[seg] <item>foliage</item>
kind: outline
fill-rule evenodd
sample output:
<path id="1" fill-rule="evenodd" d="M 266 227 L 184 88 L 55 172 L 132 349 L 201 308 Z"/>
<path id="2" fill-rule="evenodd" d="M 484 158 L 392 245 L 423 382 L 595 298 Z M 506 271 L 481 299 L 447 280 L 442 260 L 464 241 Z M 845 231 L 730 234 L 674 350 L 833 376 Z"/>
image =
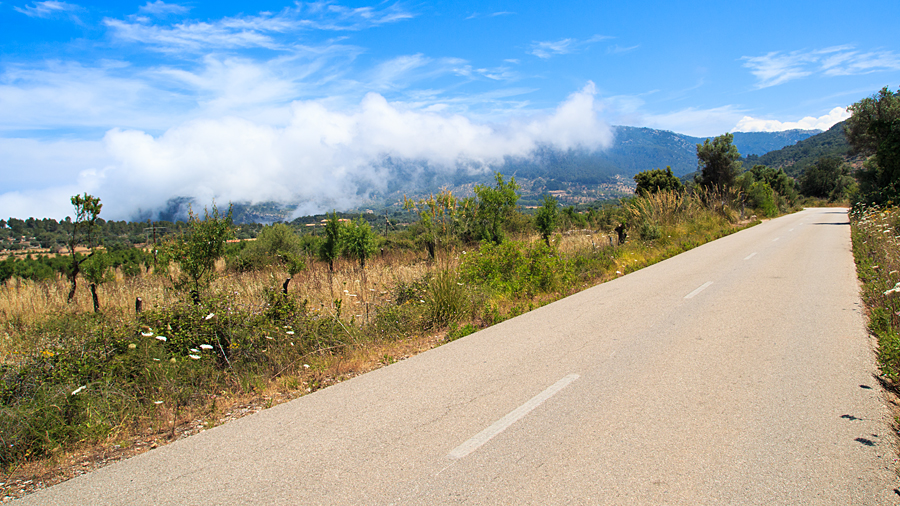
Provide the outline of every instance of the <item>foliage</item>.
<path id="1" fill-rule="evenodd" d="M 843 159 L 849 157 L 850 147 L 844 134 L 844 121 L 835 125 L 825 132 L 816 135 L 795 143 L 790 143 L 781 149 L 775 151 L 771 151 L 760 156 L 750 155 L 746 157 L 746 164 L 758 164 L 782 169 L 791 177 L 798 177 L 818 160 L 823 157 L 837 157 Z"/>
<path id="2" fill-rule="evenodd" d="M 171 242 L 166 250 L 167 258 L 172 260 L 178 264 L 180 271 L 175 283 L 176 288 L 190 291 L 195 301 L 199 300 L 200 291 L 209 285 L 216 273 L 215 265 L 217 260 L 222 257 L 227 239 L 231 236 L 231 210 L 224 216 L 220 215 L 217 206 L 213 204 L 211 213 L 208 208 L 204 208 L 204 216 L 202 220 L 193 211 L 189 211 L 189 230 Z"/>
<path id="3" fill-rule="evenodd" d="M 371 257 L 375 250 L 376 236 L 369 223 L 361 218 L 358 218 L 343 229 L 343 250 L 347 256 L 357 261 L 361 268 L 365 268 L 366 260 Z"/>
<path id="4" fill-rule="evenodd" d="M 500 244 L 504 238 L 503 224 L 509 220 L 515 209 L 515 205 L 519 197 L 517 193 L 518 187 L 513 176 L 507 183 L 501 173 L 495 173 L 496 186 L 476 185 L 474 189 L 477 199 L 474 205 L 468 208 L 472 211 L 471 220 L 471 228 L 475 238 L 496 244 Z"/>
<path id="5" fill-rule="evenodd" d="M 425 298 L 424 328 L 428 329 L 443 328 L 450 324 L 458 321 L 471 311 L 472 307 L 465 286 L 459 280 L 457 273 L 451 270 L 439 270 L 430 280 Z"/>
<path id="6" fill-rule="evenodd" d="M 419 217 L 419 223 L 424 232 L 426 248 L 431 259 L 435 259 L 435 251 L 438 246 L 452 241 L 454 236 L 459 232 L 460 223 L 459 208 L 459 200 L 448 190 L 442 190 L 439 194 L 415 201 L 404 196 L 404 209 L 415 211 Z"/>
<path id="7" fill-rule="evenodd" d="M 800 178 L 800 192 L 807 196 L 826 199 L 832 202 L 846 200 L 855 190 L 856 186 L 854 178 L 850 174 L 849 166 L 844 163 L 842 159 L 835 157 L 822 157 L 802 174 Z"/>
<path id="8" fill-rule="evenodd" d="M 665 171 L 661 169 L 656 169 L 640 172 L 633 177 L 636 184 L 635 194 L 642 195 L 649 193 L 655 193 L 661 191 L 679 191 L 683 189 L 683 185 L 680 179 L 673 175 L 671 167 L 667 166 Z"/>
<path id="9" fill-rule="evenodd" d="M 795 180 L 789 176 L 781 168 L 774 168 L 757 164 L 748 171 L 743 174 L 742 178 L 746 180 L 753 179 L 749 183 L 756 182 L 765 183 L 776 194 L 785 200 L 788 206 L 793 205 L 796 201 L 798 197 Z M 745 191 L 750 189 L 748 185 Z"/>
<path id="10" fill-rule="evenodd" d="M 333 212 L 331 216 L 327 219 L 324 232 L 324 240 L 319 244 L 318 256 L 320 260 L 328 264 L 330 272 L 334 272 L 334 260 L 338 258 L 342 249 L 343 227 L 337 216 L 336 212 Z"/>
<path id="11" fill-rule="evenodd" d="M 290 226 L 282 223 L 275 223 L 262 229 L 256 239 L 245 247 L 232 262 L 232 267 L 241 272 L 256 270 L 276 265 L 285 267 L 292 277 L 306 267 L 302 258 L 303 246 L 301 239 Z"/>
<path id="12" fill-rule="evenodd" d="M 69 277 L 71 286 L 68 298 L 70 302 L 74 299 L 77 286 L 77 279 L 81 265 L 87 258 L 79 258 L 76 252 L 76 247 L 81 244 L 86 243 L 93 254 L 94 240 L 94 228 L 102 206 L 100 198 L 85 194 L 72 196 L 70 200 L 75 210 L 75 219 L 68 245 L 71 258 Z"/>
<path id="13" fill-rule="evenodd" d="M 895 207 L 885 208 L 872 206 L 864 208 L 858 207 L 851 212 L 852 245 L 859 279 L 862 283 L 861 296 L 869 312 L 869 328 L 878 339 L 878 360 L 881 373 L 895 382 L 900 381 L 900 253 L 900 209 Z"/>
<path id="14" fill-rule="evenodd" d="M 711 143 L 707 138 L 703 144 L 697 144 L 697 153 L 699 174 L 695 178 L 697 184 L 704 188 L 729 188 L 734 185 L 735 179 L 741 170 L 740 154 L 733 144 L 733 136 L 730 132 L 713 139 Z"/>
<path id="15" fill-rule="evenodd" d="M 775 201 L 775 191 L 764 181 L 754 181 L 750 186 L 746 194 L 747 198 L 747 204 L 752 208 L 756 209 L 765 217 L 775 217 L 780 213 Z"/>
<path id="16" fill-rule="evenodd" d="M 886 86 L 877 94 L 855 103 L 847 108 L 852 115 L 847 121 L 846 133 L 848 141 L 855 151 L 867 156 L 872 155 L 857 176 L 864 201 L 877 203 L 900 202 L 900 90 L 893 92 Z"/>
<path id="17" fill-rule="evenodd" d="M 464 256 L 460 268 L 461 278 L 464 282 L 484 284 L 496 291 L 507 294 L 524 294 L 532 296 L 558 289 L 571 277 L 567 264 L 556 249 L 543 243 L 530 244 L 514 241 L 507 241 L 497 245 L 485 242 L 477 252 Z"/>
<path id="18" fill-rule="evenodd" d="M 534 217 L 535 225 L 542 238 L 548 247 L 550 244 L 550 237 L 556 227 L 558 215 L 558 204 L 555 198 L 550 195 L 545 195 L 543 199 L 543 203 L 540 209 L 536 212 Z"/>
<path id="19" fill-rule="evenodd" d="M 100 312 L 100 305 L 97 287 L 105 283 L 115 281 L 115 274 L 111 270 L 112 264 L 110 256 L 105 251 L 96 251 L 84 262 L 83 269 L 83 274 L 85 278 L 90 284 L 94 310 L 96 312 Z"/>

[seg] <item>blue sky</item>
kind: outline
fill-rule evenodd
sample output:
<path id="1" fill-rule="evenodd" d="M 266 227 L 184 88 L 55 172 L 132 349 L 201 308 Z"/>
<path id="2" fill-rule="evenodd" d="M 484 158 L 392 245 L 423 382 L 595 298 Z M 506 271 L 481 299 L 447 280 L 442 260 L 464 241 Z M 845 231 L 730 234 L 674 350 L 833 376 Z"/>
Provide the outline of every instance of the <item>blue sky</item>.
<path id="1" fill-rule="evenodd" d="M 102 197 L 105 217 L 123 219 L 159 208 L 171 196 L 191 196 L 199 201 L 303 201 L 307 212 L 352 205 L 360 189 L 379 187 L 378 161 L 387 155 L 420 159 L 436 166 L 480 170 L 507 155 L 526 155 L 538 143 L 601 149 L 616 142 L 609 125 L 643 126 L 708 137 L 726 132 L 828 127 L 846 117 L 845 107 L 883 87 L 900 85 L 900 50 L 895 25 L 900 16 L 900 2 L 444 2 L 167 2 L 1 1 L 0 8 L 0 216 L 62 217 L 69 213 L 68 196 L 86 191 Z"/>

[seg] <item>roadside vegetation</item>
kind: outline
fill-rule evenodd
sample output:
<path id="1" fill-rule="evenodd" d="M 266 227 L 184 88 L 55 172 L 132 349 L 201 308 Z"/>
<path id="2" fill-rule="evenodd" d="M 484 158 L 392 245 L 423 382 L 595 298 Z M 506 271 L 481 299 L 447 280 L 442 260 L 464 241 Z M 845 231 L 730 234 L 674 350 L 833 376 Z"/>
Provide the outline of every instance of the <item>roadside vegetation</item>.
<path id="1" fill-rule="evenodd" d="M 730 133 L 697 146 L 698 170 L 695 180 L 681 181 L 668 168 L 639 172 L 635 197 L 588 206 L 562 207 L 548 194 L 536 209 L 519 208 L 517 181 L 497 173 L 493 185 L 476 185 L 471 196 L 460 197 L 448 191 L 403 202 L 414 223 L 376 229 L 362 216 L 351 220 L 332 212 L 320 227 L 306 228 L 283 223 L 255 227 L 250 233 L 231 224 L 231 210 L 209 206 L 157 237 L 155 224 L 141 230 L 147 240 L 140 246 L 105 240 L 97 232 L 117 226 L 126 238 L 128 226 L 102 221 L 100 200 L 87 194 L 71 198 L 75 217 L 57 225 L 53 241 L 68 247 L 54 256 L 9 257 L 0 264 L 0 468 L 7 476 L 29 462 L 52 462 L 64 454 L 99 445 L 129 447 L 141 435 L 175 438 L 186 425 L 212 427 L 232 405 L 252 398 L 270 404 L 304 394 L 435 345 L 455 340 L 573 293 L 659 261 L 807 203 L 844 202 L 860 191 L 844 165 L 821 161 L 822 178 L 809 176 L 798 183 L 781 170 L 760 165 L 744 168 Z M 0 229 L 19 231 L 28 221 L 9 219 Z M 871 270 L 881 272 L 888 262 L 877 258 Z M 897 310 L 888 311 L 896 337 Z M 858 211 L 854 222 L 875 220 Z M 252 236 L 252 241 L 228 242 Z"/>
<path id="2" fill-rule="evenodd" d="M 883 375 L 896 390 L 900 381 L 900 207 L 900 94 L 886 87 L 877 94 L 853 104 L 849 109 L 852 114 L 845 132 L 853 150 L 865 158 L 864 166 L 854 175 L 859 182 L 859 191 L 851 213 L 853 248 L 859 278 L 862 283 L 862 297 L 868 311 L 870 330 L 878 339 L 878 364 Z"/>

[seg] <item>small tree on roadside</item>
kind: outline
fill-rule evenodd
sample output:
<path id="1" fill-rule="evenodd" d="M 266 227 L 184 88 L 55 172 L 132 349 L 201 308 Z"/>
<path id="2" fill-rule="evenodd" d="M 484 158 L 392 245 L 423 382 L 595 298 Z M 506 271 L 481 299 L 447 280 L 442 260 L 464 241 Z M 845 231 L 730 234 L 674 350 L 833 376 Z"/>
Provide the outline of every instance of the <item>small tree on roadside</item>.
<path id="1" fill-rule="evenodd" d="M 232 235 L 232 209 L 230 205 L 227 215 L 221 215 L 216 205 L 213 203 L 211 212 L 205 207 L 203 219 L 189 209 L 188 229 L 186 233 L 178 237 L 168 248 L 169 259 L 174 260 L 180 268 L 180 273 L 174 284 L 176 288 L 188 291 L 195 303 L 199 303 L 201 290 L 209 286 L 216 274 L 215 263 L 223 256 L 226 242 Z"/>
<path id="2" fill-rule="evenodd" d="M 336 214 L 335 210 L 326 222 L 324 232 L 324 241 L 319 245 L 318 255 L 320 260 L 327 263 L 329 267 L 329 272 L 333 274 L 334 270 L 334 262 L 340 255 L 342 249 L 343 231 L 343 227 Z"/>
<path id="3" fill-rule="evenodd" d="M 733 186 L 736 178 L 741 172 L 742 163 L 740 159 L 740 154 L 737 149 L 732 143 L 734 138 L 732 134 L 726 133 L 711 140 L 706 139 L 703 144 L 697 144 L 697 153 L 699 173 L 695 176 L 695 180 L 698 185 L 706 189 L 714 188 L 724 190 Z"/>
<path id="4" fill-rule="evenodd" d="M 351 258 L 357 261 L 361 269 L 365 268 L 366 260 L 371 257 L 375 249 L 375 234 L 370 225 L 367 221 L 360 217 L 345 228 L 344 235 L 344 253 Z"/>
<path id="5" fill-rule="evenodd" d="M 70 199 L 75 211 L 75 219 L 72 225 L 72 231 L 68 243 L 68 247 L 71 257 L 71 261 L 68 274 L 71 286 L 67 299 L 70 303 L 74 298 L 77 286 L 77 278 L 80 271 L 81 264 L 87 260 L 93 253 L 94 245 L 94 230 L 102 205 L 99 198 L 85 193 L 81 195 L 75 195 Z M 76 252 L 76 247 L 85 243 L 90 250 L 89 255 L 80 257 Z"/>
<path id="6" fill-rule="evenodd" d="M 557 200 L 549 194 L 544 196 L 542 206 L 537 211 L 534 218 L 536 226 L 547 246 L 550 246 L 550 237 L 556 228 L 557 220 L 559 213 Z"/>
<path id="7" fill-rule="evenodd" d="M 458 222 L 458 199 L 448 190 L 443 190 L 436 195 L 432 194 L 429 198 L 425 198 L 415 201 L 404 196 L 404 209 L 413 210 L 419 215 L 419 221 L 425 232 L 425 245 L 430 259 L 435 259 L 435 250 L 443 243 L 449 241 L 456 230 Z"/>
<path id="8" fill-rule="evenodd" d="M 519 188 L 513 176 L 508 182 L 504 181 L 503 175 L 498 172 L 495 176 L 496 186 L 476 185 L 474 191 L 478 199 L 474 207 L 474 229 L 476 236 L 482 240 L 491 242 L 495 244 L 500 244 L 504 238 L 503 226 L 515 210 L 515 206 L 519 197 L 517 192 Z"/>
<path id="9" fill-rule="evenodd" d="M 93 307 L 95 313 L 100 312 L 100 303 L 97 289 L 101 285 L 115 280 L 115 274 L 111 267 L 111 260 L 108 253 L 104 251 L 96 251 L 83 263 L 82 270 L 84 277 L 90 284 L 90 289 L 92 297 Z"/>

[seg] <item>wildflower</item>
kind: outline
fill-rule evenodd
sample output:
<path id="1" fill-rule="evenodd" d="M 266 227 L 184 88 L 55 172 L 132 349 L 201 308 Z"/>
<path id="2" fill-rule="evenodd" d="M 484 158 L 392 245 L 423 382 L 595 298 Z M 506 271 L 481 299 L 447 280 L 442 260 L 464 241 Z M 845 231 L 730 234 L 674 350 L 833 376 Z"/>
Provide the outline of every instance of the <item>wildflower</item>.
<path id="1" fill-rule="evenodd" d="M 201 344 L 200 347 L 203 350 L 212 350 L 213 348 L 213 346 L 208 344 Z"/>
<path id="2" fill-rule="evenodd" d="M 158 362 L 161 360 L 158 358 L 153 358 L 151 359 Z"/>
<path id="3" fill-rule="evenodd" d="M 194 353 L 200 353 L 200 351 L 199 350 L 194 348 L 190 348 L 190 351 Z"/>
<path id="4" fill-rule="evenodd" d="M 156 336 L 156 339 L 160 341 L 165 342 L 167 341 L 167 337 L 165 336 Z"/>
<path id="5" fill-rule="evenodd" d="M 265 338 L 270 340 L 274 340 L 274 338 L 270 336 L 265 336 Z"/>
<path id="6" fill-rule="evenodd" d="M 163 403 L 164 402 L 160 400 L 158 401 L 154 401 L 154 404 L 158 405 Z"/>
<path id="7" fill-rule="evenodd" d="M 153 333 L 151 332 L 142 332 L 141 335 L 145 337 L 149 337 L 153 336 Z"/>
<path id="8" fill-rule="evenodd" d="M 128 345 L 128 349 L 136 349 L 136 345 L 137 344 L 131 343 Z"/>
<path id="9" fill-rule="evenodd" d="M 295 333 L 294 331 L 290 330 L 291 331 L 286 331 L 286 334 L 290 335 L 294 335 Z"/>
<path id="10" fill-rule="evenodd" d="M 290 342 L 290 346 L 294 347 L 292 346 L 294 346 L 294 343 L 292 342 Z"/>
<path id="11" fill-rule="evenodd" d="M 309 364 L 303 364 L 304 369 L 308 369 L 310 368 Z"/>
<path id="12" fill-rule="evenodd" d="M 79 393 L 85 389 L 86 387 L 86 385 L 78 388 L 71 393 L 73 396 Z"/>
<path id="13" fill-rule="evenodd" d="M 888 295 L 892 293 L 900 293 L 900 282 L 897 282 L 893 288 L 888 290 L 883 293 L 884 295 Z"/>
<path id="14" fill-rule="evenodd" d="M 198 355 L 190 354 L 192 355 L 189 355 L 190 358 L 195 360 L 199 360 L 201 357 Z"/>
<path id="15" fill-rule="evenodd" d="M 420 299 L 421 304 L 422 303 L 425 303 L 425 301 Z"/>

